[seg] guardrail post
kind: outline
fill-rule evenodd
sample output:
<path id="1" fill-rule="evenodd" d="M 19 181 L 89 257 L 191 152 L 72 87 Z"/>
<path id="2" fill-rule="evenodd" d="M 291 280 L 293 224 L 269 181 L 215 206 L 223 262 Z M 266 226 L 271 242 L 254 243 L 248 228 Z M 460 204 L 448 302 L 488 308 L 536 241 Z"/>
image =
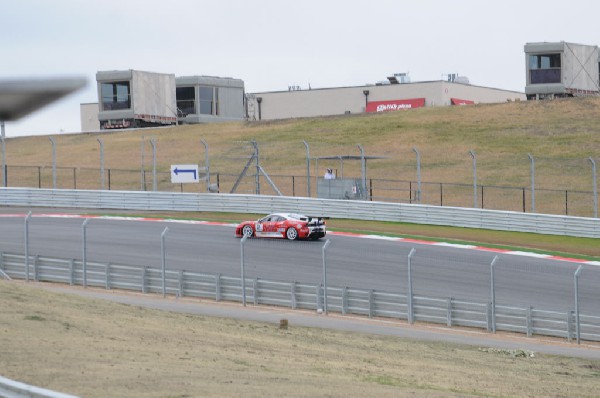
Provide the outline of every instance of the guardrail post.
<path id="1" fill-rule="evenodd" d="M 580 273 L 581 273 L 583 267 L 584 266 L 580 265 L 575 272 L 574 275 L 575 308 L 576 326 L 575 330 L 576 334 L 576 338 L 577 344 L 580 344 L 580 318 L 579 299 L 578 282 Z"/>
<path id="2" fill-rule="evenodd" d="M 573 311 L 568 311 L 567 314 L 566 324 L 567 328 L 567 341 L 570 342 L 571 342 L 572 338 L 572 331 L 573 315 Z"/>
<path id="3" fill-rule="evenodd" d="M 147 278 L 148 266 L 144 266 L 142 269 L 141 281 L 141 285 L 142 293 L 147 293 Z"/>
<path id="4" fill-rule="evenodd" d="M 34 258 L 34 265 L 33 263 L 34 271 L 34 281 L 36 281 L 36 283 L 39 279 L 39 271 L 38 269 L 39 255 L 35 255 Z"/>
<path id="5" fill-rule="evenodd" d="M 244 235 L 241 240 L 240 244 L 241 248 L 241 282 L 242 298 L 242 302 L 243 306 L 246 306 L 246 294 L 245 273 L 244 248 L 244 245 L 248 237 L 247 235 Z"/>
<path id="6" fill-rule="evenodd" d="M 83 287 L 86 288 L 87 286 L 87 237 L 86 228 L 88 223 L 90 219 L 86 218 L 83 223 L 82 226 L 82 255 L 83 277 Z"/>
<path id="7" fill-rule="evenodd" d="M 452 303 L 453 299 L 452 298 L 448 298 L 447 301 L 447 327 L 452 327 Z"/>
<path id="8" fill-rule="evenodd" d="M 486 308 L 486 314 L 487 326 L 487 330 L 488 332 L 492 330 L 492 305 L 491 303 L 487 303 Z"/>
<path id="9" fill-rule="evenodd" d="M 178 286 L 178 297 L 183 297 L 184 293 L 184 271 L 182 270 L 179 271 Z"/>
<path id="10" fill-rule="evenodd" d="M 323 268 L 323 277 L 324 295 L 323 304 L 324 302 L 323 309 L 324 313 L 326 314 L 328 313 L 327 296 L 327 268 L 326 255 L 326 251 L 329 246 L 331 242 L 328 238 L 322 248 Z"/>
<path id="11" fill-rule="evenodd" d="M 533 333 L 533 323 L 532 312 L 532 308 L 530 305 L 527 310 L 527 316 L 526 321 L 527 325 L 527 337 L 532 337 Z"/>
<path id="12" fill-rule="evenodd" d="M 369 292 L 369 318 L 373 318 L 374 312 L 374 294 L 373 289 L 370 289 Z"/>
<path id="13" fill-rule="evenodd" d="M 414 315 L 413 298 L 412 275 L 412 258 L 417 251 L 413 248 L 412 248 L 408 256 L 408 292 L 407 296 L 408 302 L 408 322 L 412 325 L 414 322 Z"/>
<path id="14" fill-rule="evenodd" d="M 322 285 L 317 285 L 316 288 L 316 303 L 317 311 L 322 310 L 323 309 L 321 297 Z"/>
<path id="15" fill-rule="evenodd" d="M 105 288 L 106 290 L 110 290 L 111 289 L 110 282 L 110 263 L 107 263 L 105 267 Z"/>
<path id="16" fill-rule="evenodd" d="M 295 310 L 297 306 L 296 297 L 296 286 L 297 282 L 295 281 L 291 283 L 291 307 L 294 311 Z"/>
<path id="17" fill-rule="evenodd" d="M 348 311 L 348 289 L 347 287 L 343 287 L 342 290 L 342 315 L 346 315 Z"/>
<path id="18" fill-rule="evenodd" d="M 162 289 L 163 297 L 166 297 L 166 266 L 165 245 L 165 236 L 168 231 L 168 226 L 167 228 L 166 226 L 161 235 L 161 262 L 162 268 L 161 266 L 162 276 Z"/>
<path id="19" fill-rule="evenodd" d="M 496 254 L 490 265 L 490 271 L 491 293 L 491 330 L 494 334 L 496 331 L 496 306 L 495 283 L 495 266 L 499 258 Z"/>
<path id="20" fill-rule="evenodd" d="M 74 259 L 70 259 L 69 264 L 69 284 L 70 286 L 74 285 L 74 265 L 75 261 Z"/>
<path id="21" fill-rule="evenodd" d="M 221 302 L 221 274 L 216 274 L 215 277 L 215 301 L 219 302 L 220 300 Z"/>
<path id="22" fill-rule="evenodd" d="M 31 218 L 32 213 L 30 210 L 25 218 L 24 238 L 25 238 L 25 272 L 26 282 L 29 282 L 29 222 Z"/>
<path id="23" fill-rule="evenodd" d="M 253 301 L 254 305 L 258 305 L 258 280 L 256 277 L 253 281 Z"/>

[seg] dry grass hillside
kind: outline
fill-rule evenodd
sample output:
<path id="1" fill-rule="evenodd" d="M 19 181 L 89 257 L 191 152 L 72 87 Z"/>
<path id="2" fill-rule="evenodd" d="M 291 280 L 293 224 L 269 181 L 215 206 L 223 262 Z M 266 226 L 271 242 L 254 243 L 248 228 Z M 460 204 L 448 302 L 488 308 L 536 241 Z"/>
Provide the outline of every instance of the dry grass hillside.
<path id="1" fill-rule="evenodd" d="M 472 199 L 473 165 L 469 150 L 476 151 L 478 185 L 525 188 L 521 190 L 487 189 L 485 208 L 522 211 L 523 195 L 529 195 L 530 179 L 530 154 L 534 157 L 538 212 L 592 216 L 592 169 L 589 156 L 600 162 L 600 98 L 577 99 L 418 109 L 391 113 L 272 121 L 177 126 L 172 128 L 61 135 L 55 135 L 59 188 L 73 188 L 100 189 L 100 138 L 104 146 L 105 169 L 111 169 L 111 189 L 140 189 L 143 160 L 147 185 L 151 190 L 152 150 L 150 140 L 155 140 L 159 190 L 204 191 L 204 185 L 173 186 L 170 182 L 170 165 L 196 163 L 204 166 L 205 152 L 201 140 L 208 143 L 212 183 L 218 176 L 222 192 L 228 192 L 253 152 L 251 141 L 256 140 L 260 153 L 260 164 L 285 195 L 306 195 L 306 153 L 303 140 L 309 144 L 311 157 L 360 155 L 358 144 L 364 148 L 365 155 L 385 157 L 368 161 L 368 178 L 376 180 L 374 196 L 407 203 L 410 199 L 409 184 L 391 181 L 416 181 L 416 157 L 413 147 L 420 151 L 424 203 L 439 204 L 439 184 L 465 184 L 461 187 L 445 185 L 443 205 L 471 206 Z M 6 146 L 9 186 L 34 186 L 51 187 L 52 146 L 47 136 L 8 138 Z M 311 164 L 311 174 L 322 175 L 326 166 L 336 169 L 339 177 L 360 177 L 360 161 L 322 160 Z M 254 166 L 237 193 L 254 193 Z M 264 182 L 261 194 L 274 194 L 273 190 Z M 570 202 L 565 210 L 565 190 Z M 558 192 L 544 193 L 543 189 L 554 189 Z"/>

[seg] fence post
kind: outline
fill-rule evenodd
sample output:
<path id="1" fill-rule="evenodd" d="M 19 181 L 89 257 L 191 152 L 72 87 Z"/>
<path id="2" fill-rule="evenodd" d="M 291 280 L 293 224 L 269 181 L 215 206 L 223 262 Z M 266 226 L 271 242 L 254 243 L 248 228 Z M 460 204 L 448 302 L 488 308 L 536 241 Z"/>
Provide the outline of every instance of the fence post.
<path id="1" fill-rule="evenodd" d="M 491 293 L 491 330 L 494 334 L 496 331 L 496 306 L 495 283 L 495 266 L 500 257 L 496 255 L 493 259 L 490 265 L 490 271 Z"/>
<path id="2" fill-rule="evenodd" d="M 305 141 L 303 141 L 304 145 L 306 149 L 306 153 L 307 173 L 307 197 L 311 197 L 310 170 L 310 151 L 308 143 Z"/>
<path id="3" fill-rule="evenodd" d="M 477 164 L 476 155 L 474 151 L 473 150 L 469 150 L 469 152 L 472 158 L 473 168 L 473 203 L 474 203 L 473 207 L 476 208 L 478 207 L 477 200 Z"/>
<path id="4" fill-rule="evenodd" d="M 151 141 L 153 160 L 153 191 L 157 191 L 157 184 L 156 165 L 156 140 L 151 138 L 150 143 Z"/>
<path id="5" fill-rule="evenodd" d="M 373 289 L 370 289 L 369 292 L 369 318 L 373 318 L 374 312 L 374 293 Z"/>
<path id="6" fill-rule="evenodd" d="M 98 138 L 97 140 L 100 145 L 100 165 L 101 171 L 100 169 L 101 185 L 101 190 L 105 190 L 105 179 L 104 158 L 104 145 L 102 140 Z"/>
<path id="7" fill-rule="evenodd" d="M 346 315 L 348 311 L 348 289 L 345 285 L 342 289 L 342 315 Z"/>
<path id="8" fill-rule="evenodd" d="M 147 293 L 147 274 L 148 266 L 144 266 L 142 269 L 141 281 L 142 293 Z"/>
<path id="9" fill-rule="evenodd" d="M 110 263 L 107 263 L 105 267 L 105 289 L 107 290 L 111 289 L 110 282 Z"/>
<path id="10" fill-rule="evenodd" d="M 69 266 L 69 284 L 71 287 L 74 283 L 74 265 L 75 261 L 74 259 L 70 259 Z"/>
<path id="11" fill-rule="evenodd" d="M 178 286 L 178 297 L 183 297 L 184 293 L 184 271 L 182 270 L 179 271 Z"/>
<path id="12" fill-rule="evenodd" d="M 420 154 L 416 147 L 413 147 L 413 151 L 414 151 L 416 155 L 417 171 L 417 185 L 418 183 L 417 189 L 417 193 L 416 197 L 417 203 L 421 203 L 421 163 Z"/>
<path id="13" fill-rule="evenodd" d="M 532 308 L 533 307 L 529 306 L 527 312 L 527 320 L 526 318 L 527 326 L 527 337 L 531 337 L 533 334 L 533 323 L 532 312 Z"/>
<path id="14" fill-rule="evenodd" d="M 577 269 L 574 274 L 574 281 L 575 303 L 575 312 L 576 328 L 575 328 L 577 344 L 580 344 L 580 317 L 579 302 L 578 279 L 583 267 L 581 264 Z"/>
<path id="15" fill-rule="evenodd" d="M 24 234 L 25 242 L 25 265 L 26 281 L 29 282 L 29 221 L 31 218 L 32 213 L 30 210 L 25 218 L 25 230 Z"/>
<path id="16" fill-rule="evenodd" d="M 3 187 L 7 187 L 6 164 L 5 140 L 5 123 L 2 119 L 2 121 L 0 121 L 1 139 L 2 149 L 2 161 L 3 181 Z"/>
<path id="17" fill-rule="evenodd" d="M 447 327 L 451 327 L 452 325 L 452 303 L 453 299 L 451 297 L 447 299 Z"/>
<path id="18" fill-rule="evenodd" d="M 165 245 L 165 236 L 168 231 L 168 226 L 167 228 L 166 226 L 161 235 L 161 262 L 162 268 L 161 266 L 162 276 L 162 289 L 163 297 L 166 297 L 166 266 Z"/>
<path id="19" fill-rule="evenodd" d="M 90 218 L 86 218 L 83 223 L 82 226 L 82 256 L 83 278 L 83 287 L 86 288 L 87 286 L 87 237 L 86 228 Z"/>
<path id="20" fill-rule="evenodd" d="M 291 284 L 291 309 L 294 310 L 297 308 L 296 293 L 296 288 L 297 282 L 295 281 L 294 280 Z"/>
<path id="21" fill-rule="evenodd" d="M 49 137 L 52 147 L 52 164 L 53 184 L 53 189 L 56 189 L 56 145 L 55 141 L 53 137 Z"/>
<path id="22" fill-rule="evenodd" d="M 531 212 L 535 214 L 535 161 L 531 154 L 527 154 L 530 160 L 531 166 L 531 172 L 530 170 L 531 178 L 530 176 L 531 182 Z"/>
<path id="23" fill-rule="evenodd" d="M 248 239 L 248 235 L 244 235 L 241 240 L 240 244 L 241 250 L 241 280 L 242 298 L 242 302 L 243 306 L 246 306 L 246 296 L 245 275 L 244 250 L 244 245 L 247 239 Z"/>
<path id="24" fill-rule="evenodd" d="M 215 301 L 219 302 L 220 300 L 221 302 L 221 275 L 220 273 L 215 275 Z"/>
<path id="25" fill-rule="evenodd" d="M 408 320 L 410 324 L 414 324 L 414 316 L 413 299 L 412 276 L 412 258 L 416 251 L 413 247 L 408 256 L 408 293 L 407 297 L 408 301 Z"/>
<path id="26" fill-rule="evenodd" d="M 366 200 L 367 199 L 366 195 L 366 167 L 364 150 L 362 146 L 358 145 L 359 151 L 360 149 L 361 159 L 361 166 L 362 186 L 364 198 L 363 196 L 361 199 Z"/>
<path id="27" fill-rule="evenodd" d="M 258 278 L 255 278 L 253 281 L 253 301 L 254 305 L 258 305 Z"/>
<path id="28" fill-rule="evenodd" d="M 205 140 L 201 139 L 200 142 L 203 144 L 205 153 L 205 161 L 206 181 L 206 191 L 210 193 L 210 165 L 209 158 L 208 145 Z"/>
<path id="29" fill-rule="evenodd" d="M 328 238 L 322 248 L 323 270 L 323 275 L 324 297 L 323 304 L 324 302 L 323 309 L 324 313 L 326 314 L 328 313 L 327 296 L 327 268 L 326 255 L 326 251 L 329 246 L 331 242 Z"/>
<path id="30" fill-rule="evenodd" d="M 592 165 L 593 188 L 593 193 L 594 199 L 593 197 L 594 208 L 593 210 L 594 214 L 594 218 L 598 218 L 598 200 L 597 185 L 597 181 L 596 164 L 593 158 L 589 156 L 589 159 Z"/>

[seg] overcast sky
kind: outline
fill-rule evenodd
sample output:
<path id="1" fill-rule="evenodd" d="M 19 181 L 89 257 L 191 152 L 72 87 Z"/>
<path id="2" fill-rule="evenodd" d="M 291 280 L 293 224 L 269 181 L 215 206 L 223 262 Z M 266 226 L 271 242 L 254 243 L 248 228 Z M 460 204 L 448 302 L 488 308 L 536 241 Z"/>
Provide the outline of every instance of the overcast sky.
<path id="1" fill-rule="evenodd" d="M 70 0 L 0 0 L 0 79 L 81 76 L 89 81 L 85 88 L 16 122 L 6 123 L 6 137 L 80 132 L 80 103 L 97 102 L 95 75 L 97 71 L 131 69 L 174 74 L 178 76 L 205 75 L 238 78 L 244 80 L 246 92 L 287 90 L 290 85 L 317 88 L 373 84 L 394 73 L 408 72 L 412 82 L 438 80 L 451 72 L 466 76 L 471 84 L 524 92 L 525 82 L 525 60 L 523 48 L 526 42 L 561 41 L 593 45 L 600 45 L 600 0 L 502 0 L 414 0 L 410 1 L 374 0 L 369 1 L 349 0 L 114 0 L 92 1 Z"/>

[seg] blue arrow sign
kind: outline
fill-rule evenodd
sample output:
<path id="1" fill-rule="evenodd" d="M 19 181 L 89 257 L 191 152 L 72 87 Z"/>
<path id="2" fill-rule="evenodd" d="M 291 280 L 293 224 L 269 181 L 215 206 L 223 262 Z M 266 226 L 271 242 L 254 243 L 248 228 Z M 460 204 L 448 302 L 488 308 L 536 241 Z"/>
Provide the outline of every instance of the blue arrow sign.
<path id="1" fill-rule="evenodd" d="M 196 180 L 197 180 L 197 170 L 193 169 L 181 169 L 181 170 L 176 167 L 173 171 L 174 171 L 175 175 L 179 175 L 179 173 L 193 173 L 193 179 Z"/>
<path id="2" fill-rule="evenodd" d="M 171 165 L 171 183 L 199 183 L 199 170 L 198 165 L 192 164 L 180 164 L 176 165 Z"/>

